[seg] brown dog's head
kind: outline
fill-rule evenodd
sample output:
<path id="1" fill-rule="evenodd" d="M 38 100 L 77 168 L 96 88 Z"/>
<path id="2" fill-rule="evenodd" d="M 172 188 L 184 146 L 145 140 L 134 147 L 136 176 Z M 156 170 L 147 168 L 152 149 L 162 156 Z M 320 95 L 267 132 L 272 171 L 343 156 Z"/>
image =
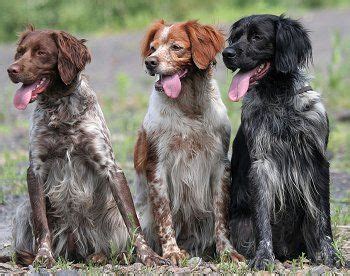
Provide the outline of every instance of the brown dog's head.
<path id="1" fill-rule="evenodd" d="M 157 90 L 163 90 L 170 98 L 176 98 L 179 94 L 181 90 L 181 83 L 180 79 L 186 76 L 190 68 L 194 68 L 198 70 L 206 70 L 215 59 L 215 56 L 221 51 L 224 46 L 224 38 L 223 34 L 211 26 L 199 24 L 197 21 L 191 21 L 167 25 L 162 19 L 152 25 L 148 31 L 143 41 L 141 51 L 142 55 L 145 60 L 146 67 L 150 75 L 158 74 L 160 78 L 157 82 L 155 86 Z"/>
<path id="2" fill-rule="evenodd" d="M 85 40 L 79 40 L 64 31 L 42 30 L 36 30 L 30 26 L 20 37 L 14 61 L 7 70 L 10 78 L 14 83 L 23 83 L 22 87 L 18 89 L 14 98 L 14 104 L 17 109 L 25 109 L 29 103 L 35 101 L 38 95 L 46 91 L 54 85 L 69 86 L 80 71 L 84 69 L 86 64 L 91 61 L 90 53 L 84 44 Z"/>

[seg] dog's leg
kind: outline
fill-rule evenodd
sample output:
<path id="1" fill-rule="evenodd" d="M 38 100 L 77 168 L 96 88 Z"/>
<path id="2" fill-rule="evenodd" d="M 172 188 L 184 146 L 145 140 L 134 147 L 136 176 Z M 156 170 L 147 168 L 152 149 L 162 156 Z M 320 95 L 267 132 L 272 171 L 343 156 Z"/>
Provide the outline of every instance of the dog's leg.
<path id="1" fill-rule="evenodd" d="M 51 239 L 46 212 L 46 206 L 45 197 L 43 189 L 43 183 L 35 175 L 32 167 L 29 167 L 27 174 L 27 182 L 30 201 L 33 214 L 34 235 L 35 239 L 36 247 L 36 256 L 34 262 L 37 265 L 44 266 L 48 268 L 52 267 L 55 262 L 52 251 L 51 244 Z"/>
<path id="2" fill-rule="evenodd" d="M 138 256 L 143 263 L 147 265 L 160 265 L 167 264 L 167 261 L 161 258 L 148 246 L 142 233 L 140 225 L 135 209 L 131 193 L 124 174 L 122 170 L 115 164 L 109 171 L 109 185 L 113 196 L 116 201 L 117 205 L 125 223 L 128 230 L 130 236 L 134 238 Z"/>
<path id="3" fill-rule="evenodd" d="M 214 194 L 214 204 L 215 226 L 216 248 L 218 254 L 219 254 L 223 257 L 228 254 L 232 261 L 243 261 L 244 257 L 237 252 L 233 247 L 229 239 L 229 231 L 228 222 L 229 224 L 228 215 L 228 210 L 230 203 L 230 165 L 228 160 L 221 179 L 216 187 Z"/>
<path id="4" fill-rule="evenodd" d="M 170 202 L 167 189 L 167 185 L 164 179 L 160 176 L 159 169 L 155 174 L 154 179 L 148 183 L 150 192 L 149 192 L 156 229 L 162 249 L 163 257 L 171 260 L 173 264 L 179 264 L 180 260 L 185 259 L 188 255 L 185 251 L 180 249 L 177 244 L 176 240 L 175 231 L 173 227 L 172 215 L 170 206 Z"/>
<path id="5" fill-rule="evenodd" d="M 271 193 L 269 183 L 274 180 L 270 178 L 270 174 L 273 173 L 269 168 L 271 168 L 271 164 L 269 164 L 267 160 L 258 160 L 252 163 L 250 173 L 251 193 L 252 197 L 253 219 L 255 228 L 257 247 L 255 256 L 250 263 L 250 266 L 260 270 L 265 269 L 269 264 L 274 262 L 275 257 L 274 257 L 272 240 L 271 217 L 271 207 L 274 197 Z"/>
<path id="6" fill-rule="evenodd" d="M 320 184 L 320 190 L 321 190 L 319 194 L 320 198 L 321 215 L 317 217 L 318 219 L 318 225 L 320 225 L 320 236 L 321 256 L 323 263 L 328 266 L 334 266 L 338 264 L 339 258 L 338 258 L 333 245 L 333 236 L 331 227 L 330 208 L 330 192 L 329 188 L 330 178 L 329 165 L 328 161 L 324 160 L 324 166 L 320 170 L 320 175 L 322 175 Z"/>
<path id="7" fill-rule="evenodd" d="M 246 257 L 251 259 L 255 254 L 255 238 L 253 226 L 252 217 L 250 189 L 249 190 L 250 183 L 248 177 L 251 164 L 249 154 L 245 137 L 243 132 L 242 125 L 241 125 L 238 130 L 232 145 L 231 172 L 230 203 L 230 237 L 230 238 L 235 249 Z"/>
<path id="8" fill-rule="evenodd" d="M 326 265 L 332 267 L 339 264 L 339 259 L 336 254 L 333 244 L 333 237 L 331 228 L 330 209 L 330 203 L 329 198 L 330 194 L 329 187 L 330 178 L 329 171 L 329 165 L 328 161 L 321 157 L 318 159 L 324 159 L 317 163 L 317 169 L 316 167 L 317 174 L 314 179 L 318 179 L 315 183 L 317 191 L 314 192 L 314 197 L 317 199 L 319 211 L 316 215 L 308 214 L 306 216 L 306 220 L 304 234 L 308 252 L 312 259 L 318 262 L 321 262 Z M 310 238 L 315 239 L 313 242 Z"/>

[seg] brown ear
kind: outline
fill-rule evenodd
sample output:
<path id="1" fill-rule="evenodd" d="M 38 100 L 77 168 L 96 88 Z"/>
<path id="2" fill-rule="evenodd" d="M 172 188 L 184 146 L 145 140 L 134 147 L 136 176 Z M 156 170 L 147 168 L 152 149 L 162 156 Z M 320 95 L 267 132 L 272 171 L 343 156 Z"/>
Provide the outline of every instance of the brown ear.
<path id="1" fill-rule="evenodd" d="M 35 27 L 31 24 L 28 24 L 26 27 L 26 28 L 23 32 L 18 35 L 19 38 L 18 41 L 17 45 L 21 44 L 28 34 L 34 31 L 35 31 Z"/>
<path id="2" fill-rule="evenodd" d="M 85 65 L 91 61 L 91 56 L 88 49 L 84 44 L 87 41 L 84 39 L 79 40 L 71 35 L 63 31 L 56 31 L 52 34 L 55 40 L 58 48 L 58 70 L 61 78 L 63 82 L 67 85 L 71 84 L 71 83 L 75 78 L 85 67 Z"/>
<path id="3" fill-rule="evenodd" d="M 185 23 L 185 28 L 188 35 L 190 39 L 191 45 L 192 58 L 195 64 L 198 68 L 203 70 L 208 68 L 211 62 L 215 61 L 215 56 L 223 49 L 225 41 L 224 36 L 220 31 L 211 26 L 207 25 L 202 25 L 195 21 L 189 21 Z"/>
<path id="4" fill-rule="evenodd" d="M 144 59 L 146 57 L 151 53 L 150 48 L 150 44 L 153 40 L 156 33 L 159 29 L 165 25 L 165 23 L 163 19 L 162 19 L 158 21 L 157 21 L 151 25 L 151 26 L 148 30 L 144 38 L 141 43 L 141 54 Z"/>

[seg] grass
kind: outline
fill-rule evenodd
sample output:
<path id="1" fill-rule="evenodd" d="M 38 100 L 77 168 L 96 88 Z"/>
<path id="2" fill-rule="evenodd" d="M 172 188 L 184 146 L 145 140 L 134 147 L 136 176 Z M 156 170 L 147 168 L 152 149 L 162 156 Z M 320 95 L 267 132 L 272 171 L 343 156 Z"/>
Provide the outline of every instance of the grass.
<path id="1" fill-rule="evenodd" d="M 0 41 L 12 41 L 16 39 L 16 33 L 20 32 L 26 24 L 31 23 L 40 28 L 63 29 L 73 33 L 106 33 L 118 31 L 143 28 L 158 18 L 163 18 L 170 21 L 176 21 L 192 19 L 199 19 L 203 22 L 207 23 L 228 22 L 246 15 L 254 13 L 268 13 L 279 14 L 293 10 L 307 10 L 311 8 L 349 6 L 348 0 L 299 0 L 295 1 L 287 0 L 255 0 L 179 0 L 175 2 L 170 0 L 135 0 L 129 1 L 123 0 L 119 1 L 99 0 L 78 0 L 74 1 L 64 0 L 14 0 L 12 1 L 0 1 L 0 25 L 4 28 L 0 28 Z"/>

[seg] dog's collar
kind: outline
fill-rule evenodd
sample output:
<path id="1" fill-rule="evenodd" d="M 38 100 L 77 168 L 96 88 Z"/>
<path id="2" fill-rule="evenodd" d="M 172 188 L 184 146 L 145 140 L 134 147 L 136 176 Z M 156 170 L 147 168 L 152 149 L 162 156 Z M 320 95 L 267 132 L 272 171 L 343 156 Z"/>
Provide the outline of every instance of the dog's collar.
<path id="1" fill-rule="evenodd" d="M 301 94 L 305 92 L 313 90 L 311 86 L 310 85 L 306 85 L 308 86 L 305 86 L 297 90 L 297 94 Z"/>

